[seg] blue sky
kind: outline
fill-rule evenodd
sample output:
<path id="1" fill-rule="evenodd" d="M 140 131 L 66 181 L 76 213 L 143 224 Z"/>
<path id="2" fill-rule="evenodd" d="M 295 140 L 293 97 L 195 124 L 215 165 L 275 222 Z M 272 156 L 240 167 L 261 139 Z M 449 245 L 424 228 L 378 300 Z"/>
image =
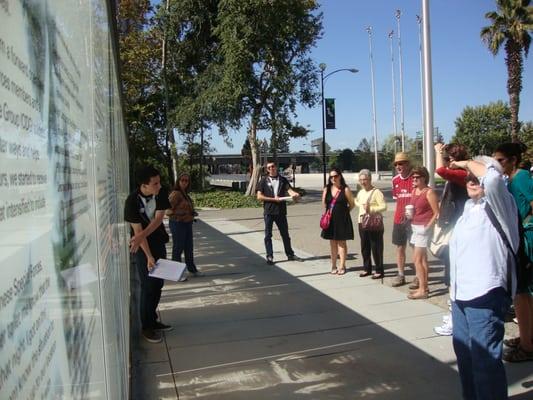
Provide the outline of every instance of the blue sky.
<path id="1" fill-rule="evenodd" d="M 421 15 L 421 0 L 323 0 L 322 5 L 324 34 L 311 55 L 316 62 L 328 64 L 325 74 L 339 68 L 357 68 L 359 73 L 340 72 L 327 79 L 325 85 L 325 97 L 336 98 L 336 130 L 326 130 L 326 141 L 333 149 L 356 148 L 363 137 L 372 140 L 371 83 L 368 36 L 365 27 L 371 25 L 373 29 L 373 49 L 375 76 L 378 143 L 393 132 L 391 59 L 388 32 L 393 29 L 397 33 L 396 9 L 401 9 L 401 33 L 403 62 L 405 131 L 407 136 L 414 137 L 416 131 L 422 130 L 422 120 L 420 90 L 418 26 L 415 15 Z M 430 0 L 430 13 L 432 56 L 434 122 L 447 141 L 453 136 L 455 129 L 454 122 L 465 106 L 476 106 L 499 100 L 508 101 L 506 86 L 507 75 L 503 48 L 495 58 L 480 40 L 479 31 L 489 23 L 484 17 L 485 13 L 496 9 L 493 0 Z M 321 111 L 319 103 L 314 109 L 299 108 L 296 121 L 312 130 L 308 138 L 292 140 L 290 147 L 291 151 L 311 151 L 310 140 L 321 137 Z M 533 120 L 533 54 L 524 62 L 523 85 L 519 118 L 523 121 Z M 212 146 L 216 149 L 215 153 L 240 153 L 246 135 L 245 130 L 231 133 L 233 148 L 226 147 L 214 128 L 212 134 Z M 400 120 L 398 46 L 396 36 L 394 44 L 397 114 Z M 270 136 L 266 130 L 258 133 L 258 137 L 263 138 Z"/>

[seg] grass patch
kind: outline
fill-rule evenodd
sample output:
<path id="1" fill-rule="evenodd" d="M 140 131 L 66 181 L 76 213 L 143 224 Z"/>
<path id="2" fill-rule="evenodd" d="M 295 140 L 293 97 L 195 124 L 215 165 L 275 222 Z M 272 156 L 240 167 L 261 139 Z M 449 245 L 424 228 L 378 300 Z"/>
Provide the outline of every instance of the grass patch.
<path id="1" fill-rule="evenodd" d="M 238 191 L 214 190 L 209 190 L 209 191 L 190 193 L 196 207 L 201 208 L 219 208 L 223 209 L 244 208 L 257 208 L 263 206 L 254 196 L 246 196 Z"/>

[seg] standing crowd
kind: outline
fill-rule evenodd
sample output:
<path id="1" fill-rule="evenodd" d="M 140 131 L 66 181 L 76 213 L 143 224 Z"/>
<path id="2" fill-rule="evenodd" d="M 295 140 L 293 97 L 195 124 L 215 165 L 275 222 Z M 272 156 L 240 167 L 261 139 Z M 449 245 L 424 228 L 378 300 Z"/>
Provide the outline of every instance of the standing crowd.
<path id="1" fill-rule="evenodd" d="M 392 180 L 392 196 L 396 205 L 391 235 L 396 251 L 397 273 L 392 280 L 392 286 L 405 285 L 406 247 L 411 246 L 416 277 L 409 285 L 408 300 L 427 299 L 430 294 L 428 282 L 428 250 L 444 264 L 444 282 L 449 289 L 451 314 L 443 316 L 443 325 L 434 329 L 437 334 L 453 336 L 453 344 L 462 385 L 464 399 L 507 399 L 507 381 L 502 359 L 510 362 L 533 361 L 533 182 L 529 172 L 520 168 L 525 147 L 517 142 L 499 145 L 492 157 L 482 156 L 471 159 L 462 145 L 436 143 L 435 148 L 436 172 L 445 182 L 441 197 L 430 185 L 430 176 L 426 167 L 413 167 L 406 152 L 397 153 L 394 160 L 396 174 Z M 141 282 L 140 312 L 143 336 L 150 342 L 161 341 L 160 331 L 173 329 L 158 320 L 156 311 L 164 281 L 150 276 L 157 259 L 166 257 L 165 245 L 169 239 L 162 222 L 166 213 L 173 239 L 172 260 L 181 261 L 181 254 L 185 253 L 185 263 L 190 275 L 201 276 L 194 262 L 192 226 L 196 215 L 189 191 L 191 177 L 186 174 L 181 175 L 170 195 L 161 189 L 159 172 L 150 166 L 138 173 L 138 189 L 127 198 L 125 208 L 125 220 L 130 223 L 132 231 L 130 248 L 134 255 Z M 354 197 L 339 168 L 332 168 L 322 194 L 321 237 L 330 243 L 331 275 L 346 275 L 347 241 L 355 239 L 351 210 L 358 206 L 355 219 L 360 240 L 362 260 L 361 278 L 383 279 L 384 226 L 383 214 L 387 209 L 384 194 L 372 184 L 372 176 L 369 170 L 361 170 L 357 176 L 360 189 Z M 279 174 L 275 163 L 268 162 L 266 173 L 258 185 L 257 197 L 263 204 L 265 231 L 266 264 L 274 264 L 272 233 L 274 223 L 278 228 L 288 260 L 301 261 L 292 248 L 287 217 L 287 202 L 299 200 L 300 196 L 287 179 Z M 504 340 L 504 323 L 513 302 L 520 336 Z"/>

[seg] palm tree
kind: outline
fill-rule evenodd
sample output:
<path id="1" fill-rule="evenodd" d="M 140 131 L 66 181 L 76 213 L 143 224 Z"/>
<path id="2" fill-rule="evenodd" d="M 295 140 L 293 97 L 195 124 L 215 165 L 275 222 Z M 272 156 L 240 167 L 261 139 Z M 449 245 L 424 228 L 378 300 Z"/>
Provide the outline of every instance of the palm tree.
<path id="1" fill-rule="evenodd" d="M 480 35 L 482 40 L 493 54 L 496 55 L 504 43 L 506 58 L 505 58 L 508 74 L 507 87 L 509 98 L 511 113 L 511 136 L 513 141 L 518 141 L 518 134 L 520 126 L 518 119 L 520 100 L 519 96 L 522 88 L 522 81 L 523 61 L 522 50 L 527 58 L 531 39 L 530 32 L 533 32 L 533 6 L 530 5 L 531 0 L 496 0 L 497 10 L 486 13 L 485 17 L 493 23 L 489 26 L 482 28 Z"/>

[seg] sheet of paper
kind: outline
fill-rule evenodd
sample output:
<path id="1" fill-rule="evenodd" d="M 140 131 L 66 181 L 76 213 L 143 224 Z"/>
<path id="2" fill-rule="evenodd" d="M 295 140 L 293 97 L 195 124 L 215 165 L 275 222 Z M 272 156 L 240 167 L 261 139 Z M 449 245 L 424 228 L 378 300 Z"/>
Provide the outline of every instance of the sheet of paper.
<path id="1" fill-rule="evenodd" d="M 184 263 L 163 259 L 159 259 L 156 263 L 155 268 L 149 272 L 149 276 L 173 281 L 179 281 L 179 280 L 185 272 L 186 266 Z"/>
<path id="2" fill-rule="evenodd" d="M 288 196 L 284 197 L 280 197 L 279 200 L 287 202 L 289 202 L 293 201 L 293 198 L 291 196 Z"/>

